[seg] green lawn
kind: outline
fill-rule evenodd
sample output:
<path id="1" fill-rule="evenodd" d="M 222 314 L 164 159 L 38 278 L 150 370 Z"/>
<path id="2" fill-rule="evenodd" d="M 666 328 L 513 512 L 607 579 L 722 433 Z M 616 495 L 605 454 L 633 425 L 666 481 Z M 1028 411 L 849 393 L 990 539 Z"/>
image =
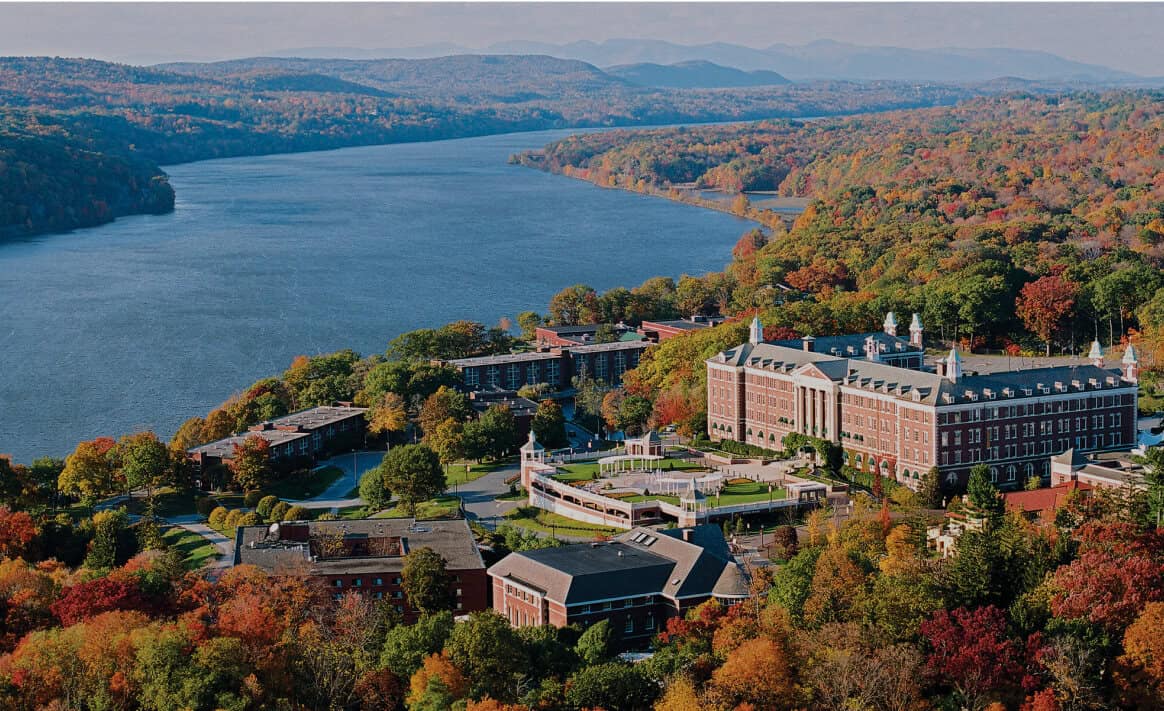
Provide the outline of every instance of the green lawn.
<path id="1" fill-rule="evenodd" d="M 766 483 L 756 482 L 749 482 L 745 484 L 726 485 L 721 496 L 708 496 L 708 506 L 727 506 L 769 500 L 769 495 Z M 623 498 L 622 500 L 631 502 L 660 501 L 678 505 L 679 497 L 675 496 L 651 494 L 646 496 L 641 495 Z M 779 501 L 787 495 L 785 489 L 777 487 L 772 490 L 771 501 Z"/>
<path id="2" fill-rule="evenodd" d="M 582 536 L 601 534 L 610 536 L 620 533 L 619 529 L 574 520 L 552 512 L 538 510 L 531 512 L 528 506 L 512 510 L 506 514 L 506 518 L 509 523 L 522 528 L 548 534 L 559 533 L 563 535 Z"/>
<path id="3" fill-rule="evenodd" d="M 460 498 L 452 496 L 442 496 L 417 504 L 415 517 L 419 519 L 452 518 L 459 509 Z M 406 518 L 410 516 L 398 506 L 374 514 L 372 518 Z"/>
<path id="4" fill-rule="evenodd" d="M 588 481 L 597 478 L 600 465 L 596 462 L 575 463 L 558 466 L 559 472 L 556 478 L 561 481 L 569 482 L 582 481 Z M 707 468 L 691 460 L 679 459 L 667 459 L 658 463 L 664 471 L 677 470 L 707 470 Z"/>
<path id="5" fill-rule="evenodd" d="M 345 473 L 337 467 L 326 467 L 317 471 L 310 471 L 300 475 L 273 482 L 263 489 L 264 495 L 274 495 L 284 500 L 298 500 L 314 498 L 322 493 Z"/>
<path id="6" fill-rule="evenodd" d="M 206 563 L 217 559 L 219 555 L 217 547 L 198 534 L 175 526 L 169 528 L 163 535 L 163 539 L 168 546 L 182 552 L 185 564 L 191 569 L 197 569 Z"/>
<path id="7" fill-rule="evenodd" d="M 495 462 L 477 463 L 470 462 L 448 465 L 446 476 L 447 484 L 450 488 L 455 484 L 459 485 L 473 481 L 487 474 L 515 463 L 515 459 L 510 457 Z"/>

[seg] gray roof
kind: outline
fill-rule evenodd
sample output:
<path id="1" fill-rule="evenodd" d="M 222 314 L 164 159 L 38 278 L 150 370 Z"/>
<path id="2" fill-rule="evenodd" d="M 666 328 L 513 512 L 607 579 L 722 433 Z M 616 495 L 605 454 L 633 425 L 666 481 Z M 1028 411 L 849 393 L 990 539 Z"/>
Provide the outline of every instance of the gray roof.
<path id="1" fill-rule="evenodd" d="M 655 594 L 661 594 L 672 598 L 703 595 L 710 595 L 728 565 L 735 566 L 719 528 L 710 524 L 690 528 L 691 543 L 682 539 L 683 529 L 661 530 L 635 528 L 608 542 L 583 544 L 512 553 L 488 570 L 491 576 L 503 578 L 540 590 L 550 599 L 565 604 L 583 604 L 590 601 Z"/>
<path id="2" fill-rule="evenodd" d="M 270 445 L 275 446 L 281 445 L 312 436 L 309 432 L 300 432 L 271 429 L 272 430 L 252 431 L 218 440 L 195 447 L 188 450 L 190 454 L 198 453 L 210 456 L 229 459 L 233 457 L 235 444 L 241 446 L 249 436 L 257 436 L 267 441 Z"/>
<path id="3" fill-rule="evenodd" d="M 624 350 L 642 350 L 654 345 L 647 341 L 637 340 L 635 341 L 618 341 L 569 347 L 570 353 L 589 353 Z"/>
<path id="4" fill-rule="evenodd" d="M 323 534 L 340 535 L 346 538 L 400 538 L 404 554 L 427 546 L 444 557 L 449 570 L 485 569 L 484 564 L 467 521 L 461 519 L 451 520 L 417 521 L 413 519 L 358 519 L 350 520 L 281 523 L 279 536 L 271 536 L 268 525 L 241 527 L 236 538 L 235 564 L 255 565 L 270 572 L 300 571 L 305 574 L 343 574 L 367 572 L 397 572 L 403 569 L 404 559 L 401 555 L 377 555 L 340 557 L 312 560 L 309 543 L 283 538 L 292 528 L 306 526 L 312 538 Z"/>
<path id="5" fill-rule="evenodd" d="M 448 360 L 447 363 L 457 367 L 467 367 L 538 361 L 545 360 L 555 360 L 561 358 L 561 353 L 556 351 L 531 351 L 527 352 L 492 355 Z"/>
<path id="6" fill-rule="evenodd" d="M 864 358 L 866 338 L 872 337 L 885 355 L 892 355 L 896 353 L 916 353 L 922 350 L 911 344 L 907 338 L 892 336 L 882 331 L 868 333 L 827 336 L 818 336 L 814 338 L 814 351 L 839 357 L 851 357 Z M 802 339 L 787 339 L 770 342 L 774 345 L 803 349 Z"/>
<path id="7" fill-rule="evenodd" d="M 641 325 L 644 329 L 648 329 L 652 326 L 660 326 L 684 330 L 697 330 L 711 327 L 713 324 L 704 321 L 678 320 L 668 320 L 656 321 L 644 320 Z"/>
<path id="8" fill-rule="evenodd" d="M 746 598 L 750 596 L 750 586 L 747 576 L 739 566 L 732 564 L 724 567 L 719 579 L 713 589 L 712 593 L 714 597 L 731 599 Z"/>
<path id="9" fill-rule="evenodd" d="M 310 430 L 338 422 L 367 412 L 367 408 L 340 406 L 318 406 L 269 420 L 275 427 L 295 426 Z"/>

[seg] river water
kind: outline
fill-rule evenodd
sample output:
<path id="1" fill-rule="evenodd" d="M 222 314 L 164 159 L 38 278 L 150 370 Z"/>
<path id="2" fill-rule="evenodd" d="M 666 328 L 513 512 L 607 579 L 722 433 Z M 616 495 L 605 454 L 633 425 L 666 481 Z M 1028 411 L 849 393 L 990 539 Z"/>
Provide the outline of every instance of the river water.
<path id="1" fill-rule="evenodd" d="M 184 419 L 203 413 L 260 377 L 281 372 L 296 354 L 315 354 L 350 347 L 363 354 L 379 352 L 400 332 L 464 318 L 491 323 L 529 309 L 543 312 L 552 293 L 580 281 L 599 289 L 636 285 L 652 275 L 701 274 L 727 263 L 733 243 L 752 224 L 725 214 L 614 190 L 505 163 L 510 153 L 543 145 L 569 132 L 555 131 L 309 153 L 209 161 L 167 168 L 178 197 L 175 212 L 161 216 L 134 216 L 94 229 L 0 243 L 0 451 L 23 463 L 42 455 L 64 456 L 79 440 L 149 428 L 168 438 Z"/>

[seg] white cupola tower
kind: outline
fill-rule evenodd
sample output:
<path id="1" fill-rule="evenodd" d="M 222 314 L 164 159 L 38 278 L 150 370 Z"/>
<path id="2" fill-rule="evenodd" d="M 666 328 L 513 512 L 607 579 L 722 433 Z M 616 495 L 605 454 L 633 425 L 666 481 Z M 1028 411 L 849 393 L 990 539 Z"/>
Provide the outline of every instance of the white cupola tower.
<path id="1" fill-rule="evenodd" d="M 1102 368 L 1104 365 L 1104 356 L 1102 346 L 1098 340 L 1094 340 L 1091 345 L 1087 358 L 1094 366 Z"/>
<path id="2" fill-rule="evenodd" d="M 923 347 L 923 328 L 919 313 L 913 313 L 909 330 L 910 332 L 910 341 L 911 345 L 921 348 Z"/>
<path id="3" fill-rule="evenodd" d="M 894 311 L 889 311 L 886 316 L 883 325 L 883 330 L 887 335 L 896 337 L 898 325 Z"/>
<path id="4" fill-rule="evenodd" d="M 880 362 L 880 349 L 877 340 L 874 336 L 871 335 L 866 337 L 864 346 L 865 360 L 872 362 Z"/>
<path id="5" fill-rule="evenodd" d="M 946 378 L 951 382 L 956 383 L 962 378 L 962 362 L 956 346 L 954 346 L 947 357 L 946 362 Z"/>
<path id="6" fill-rule="evenodd" d="M 1124 379 L 1133 383 L 1137 383 L 1139 370 L 1138 358 L 1133 345 L 1129 343 L 1122 360 Z"/>
<path id="7" fill-rule="evenodd" d="M 753 345 L 761 343 L 763 340 L 763 327 L 761 322 L 757 316 L 753 318 L 750 326 L 749 341 Z"/>

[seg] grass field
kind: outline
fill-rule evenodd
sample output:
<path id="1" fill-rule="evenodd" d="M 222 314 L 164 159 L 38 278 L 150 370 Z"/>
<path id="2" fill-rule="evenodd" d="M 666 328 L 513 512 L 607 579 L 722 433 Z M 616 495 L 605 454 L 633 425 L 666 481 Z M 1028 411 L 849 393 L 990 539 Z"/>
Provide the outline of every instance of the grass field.
<path id="1" fill-rule="evenodd" d="M 219 555 L 217 548 L 201 535 L 173 525 L 163 535 L 163 539 L 169 547 L 181 551 L 184 557 L 184 563 L 191 569 L 197 569 L 206 563 L 217 559 Z"/>
<path id="2" fill-rule="evenodd" d="M 542 533 L 567 535 L 579 537 L 594 535 L 615 535 L 621 532 L 619 529 L 577 521 L 555 513 L 536 509 L 531 511 L 529 506 L 511 510 L 506 515 L 507 522 L 515 526 Z"/>
<path id="3" fill-rule="evenodd" d="M 300 500 L 313 498 L 321 494 L 339 478 L 345 473 L 337 467 L 326 467 L 317 471 L 309 471 L 302 475 L 273 482 L 263 489 L 264 495 L 274 495 L 282 499 Z"/>
<path id="4" fill-rule="evenodd" d="M 575 463 L 559 466 L 558 480 L 567 482 L 588 481 L 597 478 L 600 465 L 596 462 L 586 462 L 584 463 Z M 659 463 L 664 471 L 677 470 L 707 470 L 707 468 L 693 461 L 681 459 L 666 459 Z"/>
<path id="5" fill-rule="evenodd" d="M 194 505 L 194 494 L 190 492 L 180 492 L 168 487 L 157 490 L 154 497 L 155 503 L 155 514 L 160 517 L 165 518 L 176 516 L 187 515 L 196 513 Z M 126 505 L 128 512 L 136 514 L 144 514 L 147 509 L 145 495 L 133 497 Z"/>
<path id="6" fill-rule="evenodd" d="M 451 488 L 454 484 L 461 485 L 473 481 L 487 474 L 515 463 L 515 458 L 509 457 L 496 462 L 482 463 L 465 463 L 449 465 L 446 474 L 447 485 Z"/>
<path id="7" fill-rule="evenodd" d="M 419 519 L 452 518 L 459 509 L 460 499 L 453 496 L 441 496 L 418 504 L 416 510 L 415 517 Z M 398 506 L 374 514 L 372 518 L 406 518 L 410 516 Z"/>

